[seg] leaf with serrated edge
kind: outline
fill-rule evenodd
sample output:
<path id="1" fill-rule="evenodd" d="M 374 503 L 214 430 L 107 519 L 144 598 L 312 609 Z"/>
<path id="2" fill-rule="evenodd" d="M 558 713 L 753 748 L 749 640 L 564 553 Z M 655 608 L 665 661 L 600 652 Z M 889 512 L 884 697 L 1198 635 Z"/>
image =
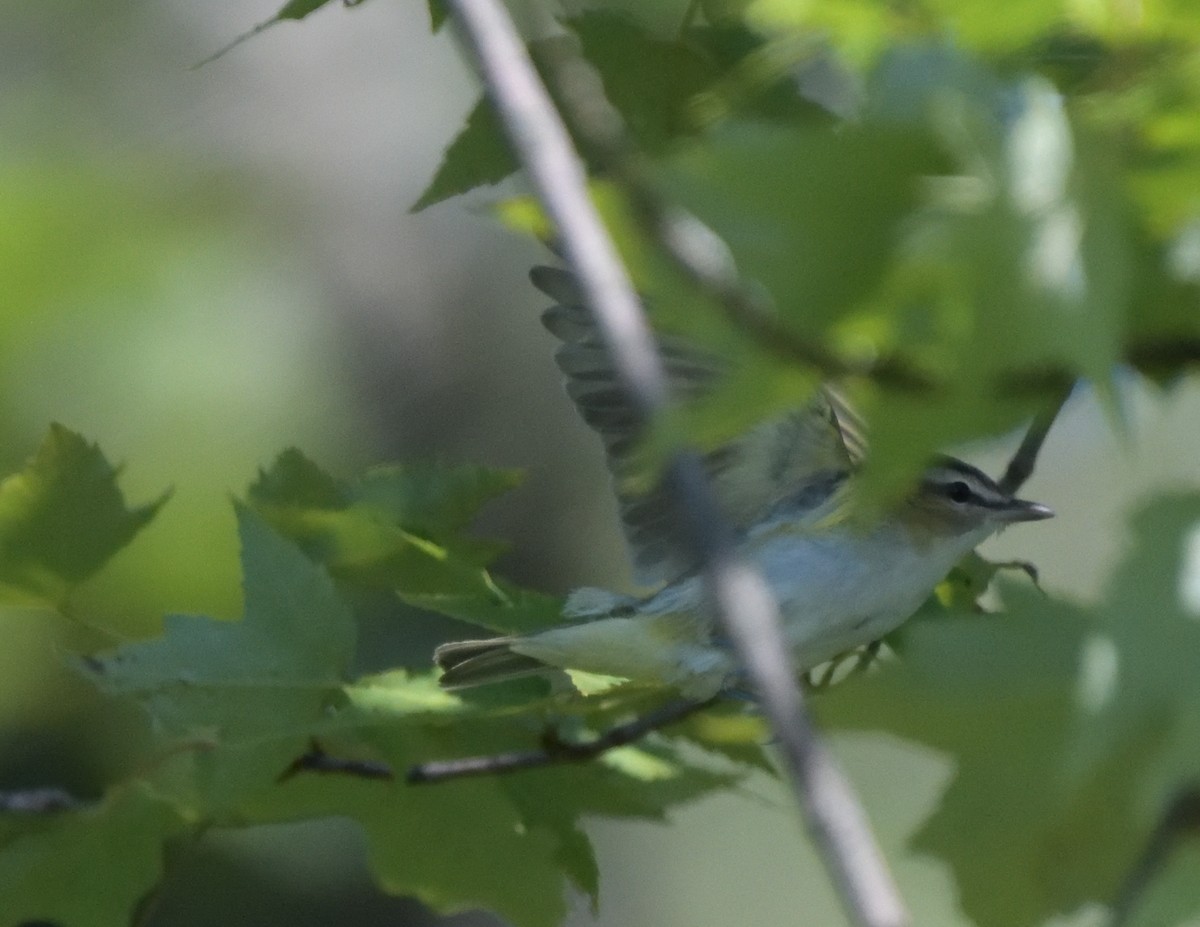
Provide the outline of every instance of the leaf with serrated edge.
<path id="1" fill-rule="evenodd" d="M 325 571 L 311 562 L 247 508 L 238 507 L 246 613 L 240 622 L 225 622 L 198 616 L 168 616 L 161 638 L 128 644 L 108 653 L 89 658 L 84 663 L 88 676 L 106 693 L 137 698 L 165 731 L 183 736 L 203 730 L 226 742 L 305 732 L 339 694 L 344 673 L 354 650 L 355 631 L 350 615 Z"/>
<path id="2" fill-rule="evenodd" d="M 90 577 L 147 524 L 169 497 L 169 492 L 144 505 L 129 509 L 117 484 L 118 469 L 108 462 L 98 447 L 61 425 L 54 424 L 27 468 L 0 483 L 0 601 L 39 601 L 60 604 L 71 588 Z"/>

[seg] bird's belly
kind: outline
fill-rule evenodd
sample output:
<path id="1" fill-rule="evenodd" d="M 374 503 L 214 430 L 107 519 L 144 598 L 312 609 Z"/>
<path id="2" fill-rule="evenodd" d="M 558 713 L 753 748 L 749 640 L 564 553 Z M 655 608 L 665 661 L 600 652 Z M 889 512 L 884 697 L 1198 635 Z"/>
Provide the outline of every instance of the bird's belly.
<path id="1" fill-rule="evenodd" d="M 806 670 L 839 654 L 883 637 L 912 615 L 961 554 L 954 550 L 940 554 L 916 548 L 904 535 L 894 534 L 880 537 L 839 536 L 780 540 L 756 550 L 755 558 L 776 595 L 784 619 L 785 633 L 800 668 Z"/>

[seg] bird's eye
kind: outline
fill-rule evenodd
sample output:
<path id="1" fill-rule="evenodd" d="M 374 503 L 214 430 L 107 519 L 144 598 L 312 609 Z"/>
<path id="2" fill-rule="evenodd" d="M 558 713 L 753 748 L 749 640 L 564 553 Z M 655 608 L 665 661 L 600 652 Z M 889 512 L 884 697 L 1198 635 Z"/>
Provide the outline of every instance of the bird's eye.
<path id="1" fill-rule="evenodd" d="M 970 488 L 965 482 L 960 481 L 956 481 L 947 485 L 946 490 L 946 494 L 949 499 L 957 503 L 966 503 L 973 497 Z"/>

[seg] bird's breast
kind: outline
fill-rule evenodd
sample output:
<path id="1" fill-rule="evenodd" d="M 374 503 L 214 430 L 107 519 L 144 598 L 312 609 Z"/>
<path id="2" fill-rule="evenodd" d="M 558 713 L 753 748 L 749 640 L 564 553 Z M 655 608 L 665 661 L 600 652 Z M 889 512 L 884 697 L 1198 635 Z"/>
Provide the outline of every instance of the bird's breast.
<path id="1" fill-rule="evenodd" d="M 783 613 L 786 634 L 803 668 L 808 668 L 887 634 L 911 615 L 958 559 L 974 544 L 967 538 L 960 544 L 918 544 L 902 526 L 884 526 L 870 533 L 856 534 L 846 528 L 818 535 L 780 533 L 766 538 L 749 552 L 771 586 Z"/>

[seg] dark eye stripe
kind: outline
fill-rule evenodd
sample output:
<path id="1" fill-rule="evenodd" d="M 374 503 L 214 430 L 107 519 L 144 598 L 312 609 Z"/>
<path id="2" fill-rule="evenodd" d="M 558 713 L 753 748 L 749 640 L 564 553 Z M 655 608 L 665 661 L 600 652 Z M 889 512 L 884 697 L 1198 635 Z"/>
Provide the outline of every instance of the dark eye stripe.
<path id="1" fill-rule="evenodd" d="M 993 509 L 1005 508 L 1008 504 L 1006 499 L 994 494 L 983 494 L 963 481 L 957 480 L 947 483 L 938 485 L 938 490 L 946 497 L 959 504 L 971 504 L 982 508 Z"/>
<path id="2" fill-rule="evenodd" d="M 1010 505 L 1010 499 L 986 474 L 971 465 L 952 457 L 939 457 L 926 473 L 924 482 L 927 491 L 932 492 L 959 505 L 971 505 L 979 508 L 996 510 L 1005 509 Z"/>
<path id="3" fill-rule="evenodd" d="M 1001 509 L 1008 507 L 1008 500 L 999 492 L 986 485 L 974 485 L 972 480 L 959 478 L 958 472 L 942 473 L 936 478 L 927 481 L 928 488 L 939 495 L 961 505 L 969 504 L 985 509 Z"/>

